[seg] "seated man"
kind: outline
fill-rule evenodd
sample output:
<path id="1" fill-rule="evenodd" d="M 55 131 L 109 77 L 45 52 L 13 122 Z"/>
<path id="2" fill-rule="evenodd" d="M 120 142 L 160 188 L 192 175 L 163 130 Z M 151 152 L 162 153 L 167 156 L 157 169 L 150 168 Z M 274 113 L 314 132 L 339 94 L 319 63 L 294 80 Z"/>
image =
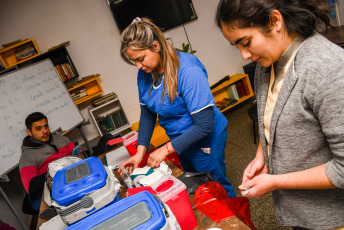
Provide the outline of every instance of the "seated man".
<path id="1" fill-rule="evenodd" d="M 41 198 L 45 180 L 45 176 L 47 169 L 49 163 L 55 160 L 68 155 L 72 155 L 72 152 L 75 145 L 66 137 L 50 133 L 47 117 L 39 112 L 34 112 L 26 117 L 25 123 L 27 128 L 26 131 L 29 135 L 24 138 L 22 146 L 22 154 L 19 163 L 19 168 L 23 185 L 28 194 L 29 201 L 35 210 L 39 211 L 40 207 Z"/>

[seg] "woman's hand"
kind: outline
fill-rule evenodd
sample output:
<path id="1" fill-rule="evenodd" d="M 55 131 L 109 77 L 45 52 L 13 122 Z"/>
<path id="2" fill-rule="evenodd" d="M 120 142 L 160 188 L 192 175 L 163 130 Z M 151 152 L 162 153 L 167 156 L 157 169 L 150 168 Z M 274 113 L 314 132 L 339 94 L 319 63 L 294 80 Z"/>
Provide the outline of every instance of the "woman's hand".
<path id="1" fill-rule="evenodd" d="M 137 153 L 119 166 L 118 173 L 119 171 L 120 175 L 124 175 L 123 174 L 122 168 L 125 167 L 129 172 L 130 175 L 134 169 L 138 167 L 139 164 L 142 160 L 145 153 L 147 149 L 143 146 L 142 145 L 138 145 L 137 148 Z"/>
<path id="2" fill-rule="evenodd" d="M 250 189 L 254 185 L 250 186 L 252 184 L 248 183 L 248 182 L 261 175 L 267 175 L 268 171 L 268 169 L 263 152 L 263 150 L 260 142 L 259 142 L 257 151 L 256 156 L 246 168 L 243 174 L 242 183 L 239 187 L 243 196 L 247 196 L 247 189 Z M 253 192 L 250 191 L 251 196 Z"/>
<path id="3" fill-rule="evenodd" d="M 270 192 L 276 189 L 275 184 L 275 175 L 265 174 L 261 174 L 257 176 L 255 176 L 252 180 L 248 180 L 238 187 L 242 190 L 241 191 L 242 196 L 253 198 L 260 198 Z"/>
<path id="4" fill-rule="evenodd" d="M 129 170 L 129 174 L 131 174 L 133 170 L 137 168 L 140 162 L 142 161 L 143 157 L 142 157 L 138 154 L 136 154 L 130 158 L 120 165 L 118 171 L 122 177 L 123 173 L 122 167 L 123 168 L 124 167 Z"/>
<path id="5" fill-rule="evenodd" d="M 155 168 L 159 167 L 161 162 L 165 160 L 165 159 L 169 154 L 168 150 L 167 152 L 166 144 L 150 154 L 147 163 L 147 165 L 153 167 L 151 168 Z"/>
<path id="6" fill-rule="evenodd" d="M 259 179 L 265 175 L 269 175 L 267 166 L 265 162 L 265 159 L 260 157 L 256 157 L 247 167 L 244 172 L 244 173 L 242 181 L 242 185 L 238 186 L 241 191 L 242 196 L 259 198 L 263 195 L 270 191 L 266 191 L 268 192 L 262 191 L 258 191 L 256 190 L 261 188 L 257 187 L 255 187 L 260 180 Z M 256 197 L 251 195 L 256 194 Z M 246 189 L 249 189 L 249 193 L 248 195 L 248 190 Z"/>
<path id="7" fill-rule="evenodd" d="M 268 169 L 266 163 L 265 158 L 261 156 L 256 156 L 246 168 L 243 175 L 242 181 L 243 183 L 249 180 L 250 180 L 256 176 L 263 174 L 267 174 L 268 173 Z"/>
<path id="8" fill-rule="evenodd" d="M 256 156 L 246 168 L 243 175 L 242 181 L 243 183 L 247 181 L 248 180 L 250 180 L 256 176 L 260 175 L 261 174 L 267 174 L 268 172 L 268 167 L 267 167 L 263 151 L 262 146 L 260 140 L 257 149 Z"/>

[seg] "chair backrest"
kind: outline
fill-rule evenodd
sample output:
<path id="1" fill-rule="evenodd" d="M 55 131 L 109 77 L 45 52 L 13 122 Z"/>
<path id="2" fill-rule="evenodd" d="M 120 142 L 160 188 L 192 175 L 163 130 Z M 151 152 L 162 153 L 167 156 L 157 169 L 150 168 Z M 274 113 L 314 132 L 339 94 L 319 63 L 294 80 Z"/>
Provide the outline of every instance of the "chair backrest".
<path id="1" fill-rule="evenodd" d="M 253 92 L 254 90 L 254 81 L 255 71 L 257 63 L 256 62 L 252 62 L 244 66 L 243 67 L 245 74 L 248 74 L 249 78 L 252 88 Z"/>
<path id="2" fill-rule="evenodd" d="M 26 194 L 23 201 L 22 208 L 22 212 L 29 215 L 38 215 L 39 213 L 39 211 L 35 210 L 32 206 L 28 198 L 28 194 Z"/>

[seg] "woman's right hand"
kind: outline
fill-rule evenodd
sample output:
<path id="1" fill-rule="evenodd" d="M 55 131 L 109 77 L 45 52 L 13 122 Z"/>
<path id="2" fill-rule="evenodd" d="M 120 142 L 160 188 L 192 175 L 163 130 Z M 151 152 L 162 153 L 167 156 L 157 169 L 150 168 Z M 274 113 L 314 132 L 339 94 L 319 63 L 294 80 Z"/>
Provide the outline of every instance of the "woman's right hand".
<path id="1" fill-rule="evenodd" d="M 268 172 L 268 170 L 264 157 L 258 157 L 256 156 L 246 168 L 244 172 L 243 177 L 242 179 L 243 183 L 248 180 L 250 180 L 255 177 L 262 174 L 267 174 Z"/>
<path id="2" fill-rule="evenodd" d="M 129 174 L 131 174 L 133 170 L 137 168 L 139 164 L 143 159 L 144 155 L 147 150 L 143 145 L 137 145 L 137 150 L 136 154 L 120 165 L 118 171 L 122 177 L 123 173 L 123 171 L 122 170 L 124 166 L 129 172 Z"/>
<path id="3" fill-rule="evenodd" d="M 260 142 L 259 142 L 257 151 L 256 156 L 246 168 L 243 175 L 242 181 L 243 183 L 247 181 L 248 180 L 250 180 L 256 176 L 260 175 L 261 174 L 267 174 L 268 172 L 268 168 L 266 164 L 265 158 L 264 156 L 262 147 Z"/>
<path id="4" fill-rule="evenodd" d="M 130 158 L 120 165 L 118 171 L 121 176 L 123 175 L 123 167 L 124 167 L 129 170 L 129 174 L 131 174 L 133 170 L 137 168 L 140 162 L 141 162 L 143 158 L 140 154 L 136 154 Z"/>

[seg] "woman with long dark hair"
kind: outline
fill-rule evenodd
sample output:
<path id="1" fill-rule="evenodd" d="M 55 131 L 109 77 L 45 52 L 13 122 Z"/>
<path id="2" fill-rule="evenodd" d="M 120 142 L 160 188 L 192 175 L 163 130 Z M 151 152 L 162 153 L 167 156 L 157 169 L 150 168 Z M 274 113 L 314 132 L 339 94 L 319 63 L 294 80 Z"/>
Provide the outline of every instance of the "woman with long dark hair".
<path id="1" fill-rule="evenodd" d="M 216 21 L 224 36 L 230 43 L 239 49 L 244 59 L 258 62 L 255 75 L 255 86 L 258 109 L 260 141 L 255 158 L 246 168 L 240 188 L 243 196 L 258 198 L 272 191 L 277 219 L 280 225 L 291 226 L 297 229 L 332 229 L 344 226 L 344 95 L 344 51 L 317 32 L 329 26 L 328 6 L 326 0 L 220 0 L 217 11 Z"/>

